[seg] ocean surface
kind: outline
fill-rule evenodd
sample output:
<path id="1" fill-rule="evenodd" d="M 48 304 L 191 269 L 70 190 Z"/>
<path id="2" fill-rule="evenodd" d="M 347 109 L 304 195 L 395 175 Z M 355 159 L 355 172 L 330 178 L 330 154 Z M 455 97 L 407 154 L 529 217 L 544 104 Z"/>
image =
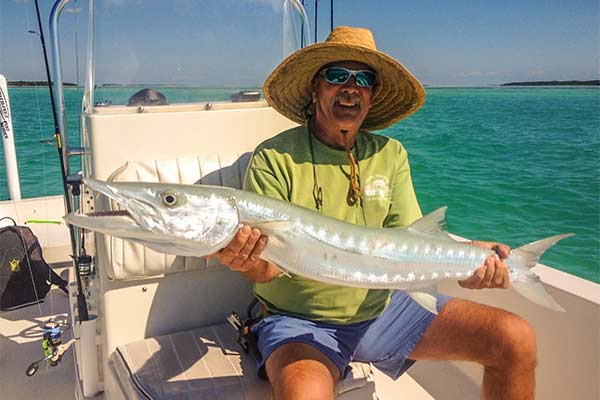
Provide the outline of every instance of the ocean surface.
<path id="1" fill-rule="evenodd" d="M 576 236 L 564 240 L 544 254 L 540 262 L 600 284 L 600 91 L 596 88 L 499 88 L 427 88 L 427 101 L 420 112 L 381 132 L 401 141 L 408 151 L 416 191 L 424 213 L 448 205 L 447 226 L 450 232 L 473 239 L 500 241 L 514 247 L 555 234 L 573 232 Z M 53 124 L 47 88 L 9 88 L 23 198 L 62 194 L 58 160 L 55 147 L 41 142 L 53 136 Z M 208 101 L 227 100 L 236 89 L 195 89 L 161 88 L 170 101 Z M 81 105 L 81 89 L 65 89 L 65 102 L 70 146 L 79 146 L 79 112 Z M 97 93 L 96 100 L 110 99 L 114 104 L 123 103 L 136 90 L 129 88 L 109 88 Z M 8 200 L 3 149 L 0 150 L 0 200 Z M 79 169 L 76 162 L 72 170 Z"/>

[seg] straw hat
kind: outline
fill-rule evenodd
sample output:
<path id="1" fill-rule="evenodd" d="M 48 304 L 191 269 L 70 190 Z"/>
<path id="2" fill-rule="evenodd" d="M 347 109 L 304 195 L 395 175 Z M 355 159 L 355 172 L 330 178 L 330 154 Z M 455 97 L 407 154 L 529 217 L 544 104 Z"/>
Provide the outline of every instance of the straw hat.
<path id="1" fill-rule="evenodd" d="M 377 50 L 373 36 L 370 30 L 362 28 L 339 26 L 332 31 L 326 41 L 300 49 L 288 57 L 273 71 L 264 84 L 263 93 L 268 103 L 279 112 L 290 119 L 303 125 L 307 122 L 303 110 L 311 101 L 311 82 L 316 73 L 325 65 L 337 61 L 355 61 L 365 63 L 374 69 L 378 75 L 378 83 L 374 89 L 371 108 L 362 125 L 363 129 L 376 130 L 383 129 L 416 112 L 425 101 L 425 92 L 420 82 L 397 60 Z"/>

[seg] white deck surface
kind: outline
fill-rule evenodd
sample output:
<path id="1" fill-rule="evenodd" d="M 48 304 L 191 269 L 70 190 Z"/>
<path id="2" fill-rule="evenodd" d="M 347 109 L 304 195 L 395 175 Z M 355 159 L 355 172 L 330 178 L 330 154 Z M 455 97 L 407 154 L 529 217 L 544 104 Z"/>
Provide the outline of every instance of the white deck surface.
<path id="1" fill-rule="evenodd" d="M 43 357 L 41 324 L 52 317 L 59 320 L 67 320 L 68 307 L 68 297 L 59 289 L 53 288 L 46 297 L 43 303 L 11 311 L 0 311 L 0 399 L 28 400 L 33 399 L 56 400 L 75 399 L 75 378 L 73 348 L 67 351 L 60 364 L 55 367 L 48 366 L 45 362 L 41 363 L 38 372 L 32 377 L 27 377 L 24 372 L 31 363 Z M 400 385 L 376 370 L 377 384 L 381 392 L 381 400 L 409 399 L 414 400 L 434 400 L 413 378 L 406 374 L 399 379 Z M 55 268 L 55 272 L 66 278 L 68 274 L 68 268 Z M 63 343 L 71 339 L 71 330 L 63 334 Z M 399 387 L 402 393 L 397 393 Z"/>
<path id="2" fill-rule="evenodd" d="M 64 400 L 73 399 L 75 390 L 74 381 L 75 377 L 73 353 L 71 348 L 67 352 L 57 367 L 49 367 L 45 362 L 40 364 L 38 372 L 32 377 L 27 377 L 24 372 L 31 363 L 43 357 L 42 340 L 42 323 L 51 317 L 60 320 L 67 320 L 68 304 L 68 296 L 58 289 L 54 287 L 47 295 L 43 303 L 11 311 L 0 311 L 0 399 L 26 400 L 33 399 L 56 400 Z M 71 339 L 71 331 L 63 333 L 63 343 Z M 66 277 L 67 268 L 55 268 L 56 272 Z"/>

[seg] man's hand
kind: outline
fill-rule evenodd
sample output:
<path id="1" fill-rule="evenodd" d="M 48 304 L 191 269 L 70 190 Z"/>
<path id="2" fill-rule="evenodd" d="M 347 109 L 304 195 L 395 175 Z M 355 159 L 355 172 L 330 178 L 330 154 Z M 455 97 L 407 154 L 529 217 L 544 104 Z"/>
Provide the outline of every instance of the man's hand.
<path id="1" fill-rule="evenodd" d="M 244 225 L 228 245 L 216 253 L 212 255 L 218 258 L 220 263 L 235 271 L 246 272 L 266 261 L 261 260 L 260 256 L 267 243 L 267 237 L 261 234 L 259 229 L 252 229 L 248 226 Z"/>
<path id="2" fill-rule="evenodd" d="M 503 260 L 507 258 L 510 252 L 510 248 L 506 245 L 494 242 L 472 241 L 472 245 L 485 248 L 492 250 L 496 253 L 487 258 L 484 264 L 475 270 L 474 274 L 469 278 L 458 282 L 461 287 L 471 289 L 494 288 L 509 288 L 509 273 L 508 268 Z"/>

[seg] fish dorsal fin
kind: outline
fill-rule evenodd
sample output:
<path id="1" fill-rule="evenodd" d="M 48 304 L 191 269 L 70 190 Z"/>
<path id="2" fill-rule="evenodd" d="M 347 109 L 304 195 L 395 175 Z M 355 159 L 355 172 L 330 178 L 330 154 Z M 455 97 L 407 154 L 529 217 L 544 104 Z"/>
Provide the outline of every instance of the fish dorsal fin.
<path id="1" fill-rule="evenodd" d="M 447 208 L 446 206 L 438 209 L 424 216 L 416 221 L 410 225 L 408 229 L 419 232 L 430 234 L 438 234 L 442 233 L 447 236 L 447 232 L 445 232 L 445 215 Z"/>

